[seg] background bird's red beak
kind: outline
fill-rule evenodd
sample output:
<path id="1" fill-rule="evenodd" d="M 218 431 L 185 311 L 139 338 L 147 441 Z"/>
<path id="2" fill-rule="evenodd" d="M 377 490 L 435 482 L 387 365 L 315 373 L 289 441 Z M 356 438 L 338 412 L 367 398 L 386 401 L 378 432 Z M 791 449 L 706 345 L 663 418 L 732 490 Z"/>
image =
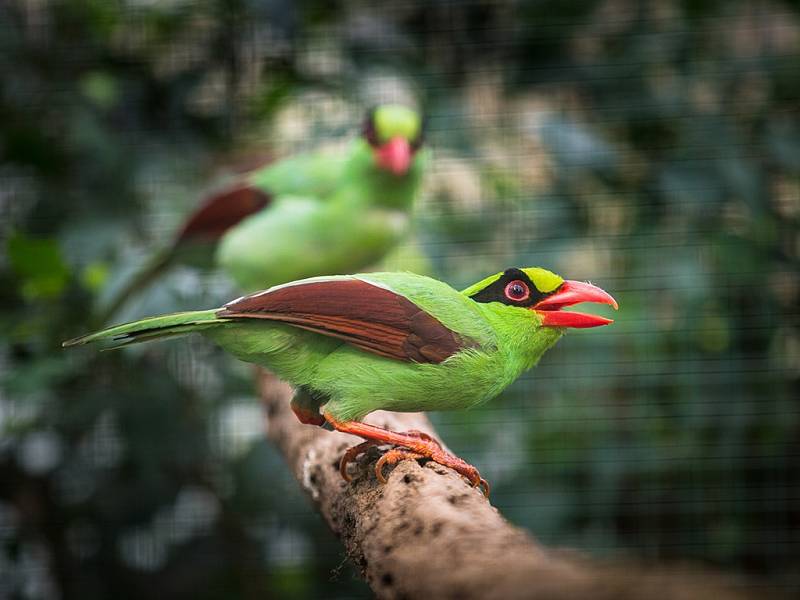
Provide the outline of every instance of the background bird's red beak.
<path id="1" fill-rule="evenodd" d="M 614 321 L 604 317 L 574 312 L 560 312 L 561 308 L 584 302 L 592 302 L 610 305 L 616 310 L 618 305 L 615 299 L 609 294 L 600 288 L 588 283 L 566 280 L 558 290 L 532 307 L 543 318 L 543 326 L 558 327 L 584 328 L 607 325 Z"/>
<path id="2" fill-rule="evenodd" d="M 379 167 L 389 171 L 396 175 L 402 175 L 406 173 L 410 166 L 412 153 L 409 141 L 401 137 L 396 137 L 391 139 L 375 150 L 376 160 Z"/>

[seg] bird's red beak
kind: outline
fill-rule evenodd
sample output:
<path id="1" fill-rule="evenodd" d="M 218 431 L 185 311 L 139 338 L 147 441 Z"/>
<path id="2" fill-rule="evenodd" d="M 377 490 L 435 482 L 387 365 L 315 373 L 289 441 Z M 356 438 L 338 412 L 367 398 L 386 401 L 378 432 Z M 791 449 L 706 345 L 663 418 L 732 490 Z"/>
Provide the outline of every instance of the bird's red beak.
<path id="1" fill-rule="evenodd" d="M 614 321 L 604 317 L 574 312 L 560 312 L 561 308 L 584 302 L 592 302 L 610 305 L 616 310 L 618 305 L 615 299 L 609 294 L 600 288 L 588 283 L 566 280 L 557 291 L 531 307 L 538 312 L 542 319 L 543 326 L 556 327 L 585 328 L 607 325 Z"/>
<path id="2" fill-rule="evenodd" d="M 376 149 L 375 152 L 376 160 L 379 167 L 392 173 L 397 176 L 404 175 L 408 170 L 411 163 L 412 153 L 409 141 L 401 137 L 394 137 Z"/>

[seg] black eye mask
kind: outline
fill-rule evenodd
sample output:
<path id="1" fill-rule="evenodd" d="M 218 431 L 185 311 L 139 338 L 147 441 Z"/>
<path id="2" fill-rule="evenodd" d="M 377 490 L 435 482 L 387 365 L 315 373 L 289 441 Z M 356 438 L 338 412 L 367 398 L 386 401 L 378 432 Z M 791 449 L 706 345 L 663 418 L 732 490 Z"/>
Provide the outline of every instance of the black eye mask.
<path id="1" fill-rule="evenodd" d="M 511 306 L 526 307 L 532 306 L 536 304 L 546 297 L 555 292 L 558 288 L 547 293 L 540 292 L 524 271 L 518 268 L 508 268 L 499 279 L 470 297 L 474 301 L 483 303 L 496 302 Z M 506 289 L 509 283 L 515 282 L 516 280 L 528 288 L 529 293 L 517 301 L 513 299 L 516 289 L 510 290 L 512 298 L 506 294 Z"/>

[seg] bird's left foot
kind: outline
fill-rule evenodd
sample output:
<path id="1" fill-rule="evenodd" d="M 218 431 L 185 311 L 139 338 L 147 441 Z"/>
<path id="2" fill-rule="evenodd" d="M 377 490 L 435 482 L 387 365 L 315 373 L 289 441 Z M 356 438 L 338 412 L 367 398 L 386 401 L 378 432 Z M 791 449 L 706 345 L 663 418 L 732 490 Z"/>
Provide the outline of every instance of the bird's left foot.
<path id="1" fill-rule="evenodd" d="M 339 469 L 342 478 L 349 483 L 352 479 L 349 474 L 347 468 L 359 455 L 365 453 L 371 448 L 387 444 L 382 440 L 371 439 L 348 449 L 343 455 L 340 461 Z M 390 465 L 396 464 L 402 458 L 385 458 L 393 451 L 389 451 L 381 457 L 376 466 L 376 476 L 381 483 L 386 483 L 386 479 L 382 476 L 382 466 L 388 461 Z M 399 434 L 400 435 L 417 438 L 433 444 L 440 448 L 442 447 L 437 440 L 428 434 L 417 430 L 410 430 Z M 424 455 L 416 455 L 414 459 L 424 458 Z M 406 451 L 409 455 L 414 453 Z M 413 457 L 408 456 L 409 459 Z"/>
<path id="2" fill-rule="evenodd" d="M 445 451 L 439 442 L 426 433 L 415 430 L 400 433 L 374 428 L 386 432 L 391 439 L 372 437 L 366 441 L 347 450 L 340 461 L 340 473 L 347 482 L 351 480 L 347 470 L 348 465 L 359 455 L 365 452 L 371 447 L 389 444 L 397 446 L 385 452 L 377 462 L 375 468 L 376 477 L 380 482 L 385 484 L 387 480 L 383 473 L 383 469 L 386 464 L 394 465 L 403 460 L 416 460 L 427 458 L 439 464 L 451 468 L 468 479 L 474 487 L 480 487 L 485 496 L 489 497 L 490 487 L 487 481 L 481 477 L 478 470 L 458 457 Z M 337 423 L 331 422 L 336 429 L 345 430 L 337 426 Z M 366 425 L 358 423 L 363 427 Z M 375 426 L 365 426 L 371 428 Z"/>
<path id="3" fill-rule="evenodd" d="M 377 462 L 375 466 L 375 471 L 376 477 L 382 484 L 386 484 L 387 480 L 383 474 L 383 468 L 385 464 L 394 465 L 403 460 L 418 460 L 426 457 L 424 455 L 408 450 L 401 448 L 392 448 L 383 454 Z"/>
<path id="4" fill-rule="evenodd" d="M 350 482 L 352 479 L 347 470 L 348 465 L 356 459 L 361 454 L 367 452 L 370 448 L 382 445 L 380 441 L 369 440 L 347 449 L 340 459 L 339 470 L 342 477 L 345 481 Z"/>

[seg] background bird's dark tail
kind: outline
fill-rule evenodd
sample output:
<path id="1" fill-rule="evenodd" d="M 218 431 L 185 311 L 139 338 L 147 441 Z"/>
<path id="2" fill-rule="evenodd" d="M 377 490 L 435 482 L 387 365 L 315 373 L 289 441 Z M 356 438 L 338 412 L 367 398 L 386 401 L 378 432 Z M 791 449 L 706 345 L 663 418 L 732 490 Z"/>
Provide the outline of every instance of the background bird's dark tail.
<path id="1" fill-rule="evenodd" d="M 111 300 L 101 307 L 94 322 L 99 326 L 106 324 L 124 305 L 127 301 L 139 293 L 170 267 L 174 260 L 181 250 L 192 245 L 212 248 L 227 231 L 247 217 L 261 210 L 268 205 L 271 200 L 270 195 L 243 179 L 209 195 L 187 219 L 179 230 L 171 246 L 154 255 L 139 272 L 135 275 L 115 293 Z"/>
<path id="2" fill-rule="evenodd" d="M 151 257 L 143 267 L 117 290 L 109 301 L 99 308 L 93 321 L 98 327 L 105 324 L 131 299 L 144 289 L 169 268 L 176 253 L 177 245 L 172 245 Z"/>

